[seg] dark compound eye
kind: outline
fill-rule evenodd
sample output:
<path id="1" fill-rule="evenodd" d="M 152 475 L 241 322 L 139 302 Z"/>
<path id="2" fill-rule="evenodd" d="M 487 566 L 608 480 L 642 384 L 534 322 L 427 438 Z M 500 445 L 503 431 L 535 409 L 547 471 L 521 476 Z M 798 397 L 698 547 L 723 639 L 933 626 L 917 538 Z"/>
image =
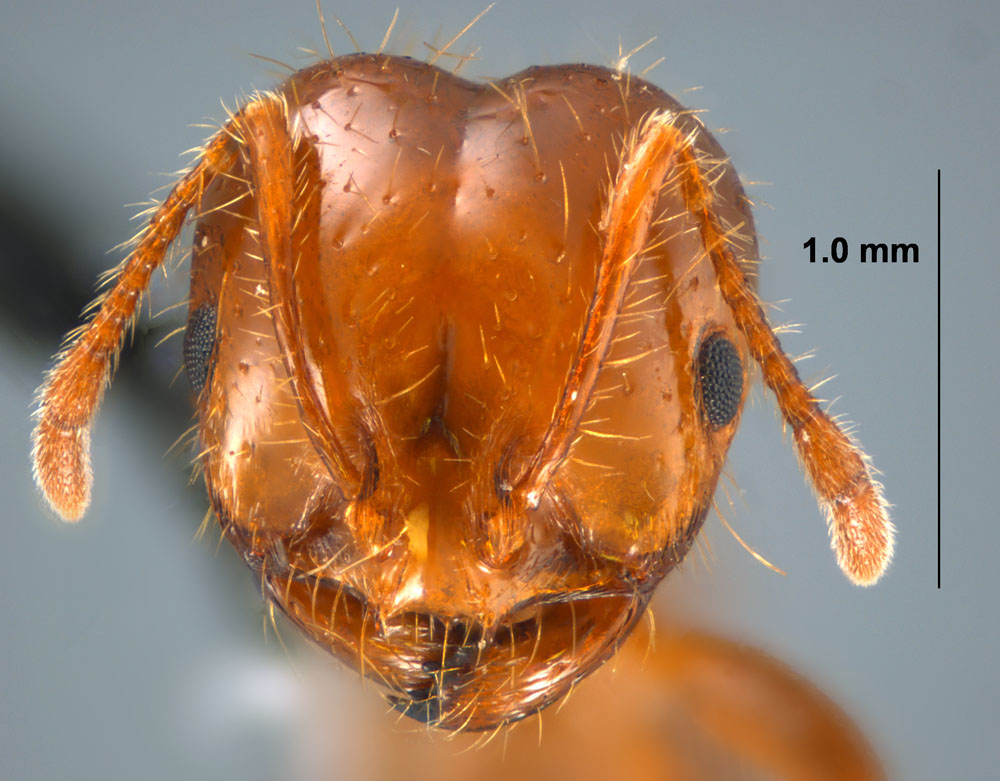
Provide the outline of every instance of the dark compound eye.
<path id="1" fill-rule="evenodd" d="M 216 334 L 216 309 L 209 305 L 204 305 L 190 314 L 183 344 L 183 361 L 189 381 L 196 394 L 200 393 L 206 383 L 210 368 L 210 362 L 214 347 Z"/>
<path id="2" fill-rule="evenodd" d="M 697 362 L 698 379 L 700 384 L 702 404 L 706 418 L 713 428 L 718 429 L 728 424 L 737 414 L 743 390 L 743 373 L 740 355 L 732 342 L 719 333 L 710 337 L 701 346 Z"/>

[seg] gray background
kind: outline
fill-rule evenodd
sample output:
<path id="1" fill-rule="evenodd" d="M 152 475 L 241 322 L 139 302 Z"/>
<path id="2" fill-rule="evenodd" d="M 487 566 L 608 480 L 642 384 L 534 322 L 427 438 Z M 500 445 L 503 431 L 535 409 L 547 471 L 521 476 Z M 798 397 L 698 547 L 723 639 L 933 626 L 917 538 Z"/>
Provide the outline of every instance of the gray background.
<path id="1" fill-rule="evenodd" d="M 897 779 L 995 778 L 1000 749 L 995 501 L 986 502 L 996 482 L 997 388 L 995 217 L 997 201 L 998 15 L 997 3 L 830 3 L 803 8 L 797 3 L 546 2 L 499 2 L 456 48 L 482 50 L 465 75 L 502 76 L 534 63 L 611 62 L 621 40 L 626 49 L 660 36 L 632 60 L 635 72 L 665 56 L 648 78 L 707 113 L 709 127 L 732 129 L 720 138 L 762 205 L 756 214 L 765 257 L 760 291 L 766 300 L 784 301 L 779 319 L 805 326 L 782 340 L 790 354 L 818 349 L 801 370 L 811 379 L 838 374 L 824 390 L 850 418 L 881 472 L 899 530 L 896 560 L 884 581 L 871 590 L 851 587 L 836 569 L 820 516 L 768 398 L 758 391 L 731 454 L 728 518 L 750 544 L 789 574 L 777 576 L 744 553 L 716 519 L 708 523 L 712 555 L 695 557 L 661 588 L 668 601 L 730 636 L 747 640 L 785 659 L 831 693 L 865 729 Z M 107 250 L 132 234 L 131 207 L 186 162 L 177 153 L 199 143 L 208 132 L 190 124 L 220 119 L 219 96 L 230 106 L 251 87 L 274 84 L 276 68 L 248 57 L 251 52 L 305 65 L 298 47 L 323 48 L 312 2 L 56 2 L 7 0 L 0 12 L 0 184 L 5 219 L 2 267 L 6 315 L 0 338 L 0 475 L 5 507 L 0 562 L 0 750 L 5 778 L 279 778 L 304 773 L 292 759 L 299 682 L 261 627 L 263 613 L 251 580 L 228 549 L 191 540 L 205 506 L 201 487 L 186 488 L 186 455 L 161 456 L 183 428 L 184 383 L 159 396 L 177 368 L 178 339 L 140 359 L 144 374 L 132 372 L 110 391 L 94 434 L 95 498 L 84 524 L 65 528 L 44 508 L 30 481 L 27 453 L 29 401 L 58 340 L 29 316 L 54 305 L 21 272 L 44 250 L 64 258 L 65 278 L 88 281 L 121 256 Z M 943 589 L 935 589 L 935 169 L 943 168 Z M 802 242 L 840 235 L 851 241 L 917 241 L 922 262 L 912 267 L 810 266 Z M 422 55 L 424 40 L 447 39 L 483 6 L 404 1 L 392 51 Z M 396 2 L 325 5 L 343 17 L 365 49 L 377 47 Z M 184 297 L 182 270 L 173 289 L 158 285 L 153 309 Z M 141 327 L 140 342 L 170 331 L 171 321 Z M 71 299 L 71 311 L 51 314 L 69 324 L 84 299 Z M 353 48 L 335 28 L 330 34 L 339 53 Z"/>

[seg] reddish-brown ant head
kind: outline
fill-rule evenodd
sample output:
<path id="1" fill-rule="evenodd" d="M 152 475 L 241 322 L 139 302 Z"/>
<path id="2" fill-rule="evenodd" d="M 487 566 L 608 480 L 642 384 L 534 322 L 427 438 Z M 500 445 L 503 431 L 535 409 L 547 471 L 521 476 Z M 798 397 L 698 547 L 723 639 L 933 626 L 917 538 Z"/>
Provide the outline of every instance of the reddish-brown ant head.
<path id="1" fill-rule="evenodd" d="M 88 432 L 113 353 L 155 266 L 192 205 L 198 210 L 185 364 L 197 397 L 201 460 L 213 506 L 226 535 L 260 578 L 269 597 L 307 634 L 381 684 L 404 713 L 447 729 L 484 729 L 518 720 L 548 705 L 609 657 L 634 627 L 659 580 L 684 557 L 705 517 L 745 398 L 750 364 L 756 361 L 777 398 L 828 516 L 840 564 L 856 582 L 873 582 L 891 555 L 891 527 L 863 456 L 819 408 L 768 328 L 750 280 L 758 249 L 748 201 L 723 151 L 697 119 L 657 88 L 623 73 L 585 66 L 533 68 L 502 81 L 476 85 L 425 63 L 380 55 L 353 55 L 300 70 L 273 95 L 258 96 L 235 115 L 164 204 L 95 316 L 62 358 L 43 390 L 35 447 L 38 480 L 55 508 L 68 519 L 82 515 L 89 493 Z"/>

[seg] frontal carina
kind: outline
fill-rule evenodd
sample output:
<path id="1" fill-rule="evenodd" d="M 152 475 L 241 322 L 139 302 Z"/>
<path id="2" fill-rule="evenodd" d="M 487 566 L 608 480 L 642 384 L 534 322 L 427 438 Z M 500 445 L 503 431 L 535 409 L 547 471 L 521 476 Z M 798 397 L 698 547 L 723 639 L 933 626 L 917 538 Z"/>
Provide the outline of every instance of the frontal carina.
<path id="1" fill-rule="evenodd" d="M 236 112 L 159 209 L 90 321 L 76 333 L 43 386 L 33 447 L 38 481 L 56 511 L 71 521 L 84 513 L 90 493 L 89 430 L 112 360 L 144 289 L 191 208 L 197 213 L 184 363 L 198 402 L 199 458 L 213 507 L 225 534 L 260 579 L 267 596 L 309 636 L 386 688 L 394 705 L 408 715 L 447 729 L 485 729 L 521 719 L 553 702 L 612 655 L 641 617 L 656 585 L 687 553 L 707 513 L 756 362 L 774 393 L 826 514 L 839 563 L 858 584 L 876 581 L 891 555 L 892 529 L 864 456 L 822 411 L 779 346 L 754 293 L 757 246 L 749 200 L 722 149 L 697 118 L 656 87 L 622 72 L 580 65 L 532 68 L 502 81 L 475 84 L 422 62 L 381 55 L 354 55 L 317 63 Z"/>

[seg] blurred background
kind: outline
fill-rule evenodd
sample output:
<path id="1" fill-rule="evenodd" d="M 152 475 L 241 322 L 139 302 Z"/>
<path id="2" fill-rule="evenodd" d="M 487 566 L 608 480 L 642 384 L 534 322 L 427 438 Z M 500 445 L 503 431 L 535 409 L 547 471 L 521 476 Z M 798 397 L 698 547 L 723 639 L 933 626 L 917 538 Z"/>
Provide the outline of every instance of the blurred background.
<path id="1" fill-rule="evenodd" d="M 999 273 L 990 232 L 996 204 L 1000 8 L 994 3 L 798 3 L 534 2 L 500 1 L 454 48 L 478 54 L 463 76 L 505 76 L 532 64 L 583 61 L 606 65 L 656 35 L 631 61 L 635 73 L 664 58 L 647 78 L 705 113 L 758 203 L 763 299 L 782 303 L 775 320 L 804 325 L 781 339 L 791 355 L 817 350 L 799 369 L 808 380 L 837 374 L 823 391 L 857 426 L 858 436 L 880 469 L 898 528 L 897 560 L 876 588 L 853 588 L 835 566 L 822 520 L 768 396 L 758 389 L 747 409 L 717 499 L 730 522 L 751 546 L 789 574 L 783 578 L 754 561 L 712 516 L 700 551 L 662 585 L 659 596 L 672 613 L 780 657 L 837 700 L 869 737 L 895 779 L 994 777 L 1000 730 L 996 556 L 1000 534 L 988 488 L 996 473 L 998 353 L 992 320 Z M 214 534 L 193 540 L 207 507 L 202 485 L 188 485 L 189 452 L 163 454 L 191 422 L 186 380 L 178 379 L 180 338 L 152 347 L 183 321 L 183 309 L 140 324 L 94 430 L 95 499 L 83 524 L 65 527 L 47 510 L 31 483 L 28 452 L 32 395 L 63 335 L 92 296 L 97 273 L 121 260 L 113 247 L 135 233 L 134 207 L 191 160 L 177 154 L 200 143 L 214 124 L 252 88 L 276 84 L 282 71 L 251 52 L 302 67 L 325 49 L 313 2 L 7 0 L 0 11 L 0 349 L 0 477 L 6 509 L 0 560 L 0 748 L 6 778 L 287 779 L 310 778 L 308 739 L 313 667 L 323 669 L 327 751 L 343 746 L 342 778 L 365 777 L 363 754 L 380 748 L 355 730 L 366 707 L 380 709 L 376 694 L 297 644 L 289 627 L 290 660 L 269 628 L 252 577 Z M 403 2 L 389 51 L 420 56 L 461 29 L 486 3 Z M 942 589 L 936 589 L 935 175 L 943 169 Z M 364 50 L 377 48 L 398 2 L 328 3 L 327 26 L 338 54 L 354 48 L 331 18 L 341 16 Z M 858 242 L 917 242 L 919 265 L 866 267 L 856 261 Z M 846 264 L 810 265 L 803 242 L 814 235 L 820 248 L 842 235 L 856 252 Z M 153 290 L 153 312 L 186 297 L 184 267 Z"/>

